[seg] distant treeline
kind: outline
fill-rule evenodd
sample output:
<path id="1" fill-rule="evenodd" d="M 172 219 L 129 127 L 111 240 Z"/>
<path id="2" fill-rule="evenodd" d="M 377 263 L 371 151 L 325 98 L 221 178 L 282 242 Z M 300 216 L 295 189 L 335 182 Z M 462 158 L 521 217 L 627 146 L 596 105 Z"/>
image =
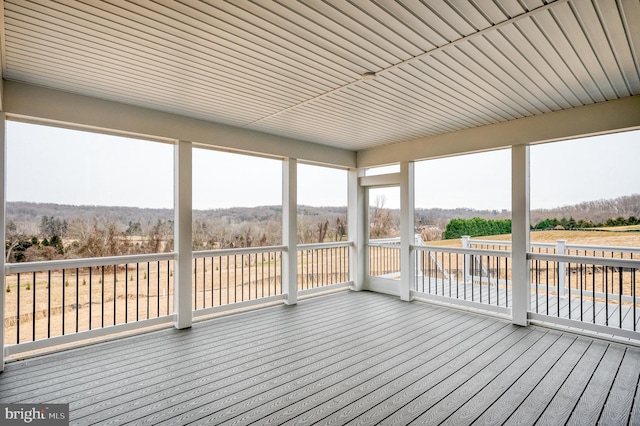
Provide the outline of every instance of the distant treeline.
<path id="1" fill-rule="evenodd" d="M 595 223 L 588 220 L 575 220 L 572 216 L 568 219 L 565 218 L 559 219 L 554 218 L 550 219 L 544 219 L 531 228 L 537 230 L 552 229 L 560 226 L 565 229 L 584 229 L 606 227 L 629 226 L 640 224 L 640 220 L 634 216 L 629 216 L 628 218 L 620 217 L 607 219 L 605 222 L 601 222 Z"/>

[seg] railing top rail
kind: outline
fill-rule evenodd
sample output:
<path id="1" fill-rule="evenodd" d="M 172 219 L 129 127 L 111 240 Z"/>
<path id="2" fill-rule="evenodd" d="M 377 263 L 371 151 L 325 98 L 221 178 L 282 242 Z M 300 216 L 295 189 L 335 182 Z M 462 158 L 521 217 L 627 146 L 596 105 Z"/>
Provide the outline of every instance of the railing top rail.
<path id="1" fill-rule="evenodd" d="M 306 249 L 304 250 L 313 249 L 331 248 L 340 247 L 349 247 L 354 245 L 354 243 L 349 241 L 341 241 L 339 242 L 333 242 L 317 243 L 301 244 L 297 245 L 297 249 Z"/>
<path id="2" fill-rule="evenodd" d="M 473 239 L 469 240 L 470 245 L 471 244 L 475 244 L 494 245 L 503 245 L 508 246 L 512 245 L 512 241 L 500 240 L 480 240 Z"/>
<path id="3" fill-rule="evenodd" d="M 640 269 L 640 260 L 609 258 L 586 256 L 558 255 L 560 254 L 532 253 L 528 253 L 527 258 L 531 260 L 536 260 L 556 262 L 584 264 L 593 265 L 625 268 L 636 269 Z"/>
<path id="4" fill-rule="evenodd" d="M 597 251 L 611 251 L 635 253 L 640 253 L 640 247 L 611 246 L 576 244 L 565 244 L 566 249 L 594 250 Z M 512 242 L 510 241 L 493 240 L 473 239 L 469 239 L 470 244 L 499 245 L 511 246 Z M 542 242 L 532 242 L 530 247 L 539 247 L 552 248 L 557 246 L 557 244 L 553 242 L 546 243 Z"/>
<path id="5" fill-rule="evenodd" d="M 412 245 L 411 248 L 412 250 L 423 251 L 435 251 L 449 253 L 465 254 L 483 256 L 488 256 L 511 257 L 511 251 L 502 250 L 482 249 L 475 249 L 469 248 L 455 247 L 419 245 Z"/>
<path id="6" fill-rule="evenodd" d="M 172 252 L 170 253 L 148 254 L 89 258 L 77 259 L 70 259 L 46 261 L 15 263 L 10 263 L 5 265 L 5 274 L 18 273 L 38 272 L 91 267 L 108 266 L 128 264 L 151 262 L 171 260 L 175 260 L 178 253 Z"/>
<path id="7" fill-rule="evenodd" d="M 390 244 L 394 244 L 398 245 L 401 241 L 399 237 L 395 237 L 391 238 L 369 239 L 369 245 L 373 245 Z"/>
<path id="8" fill-rule="evenodd" d="M 573 244 L 567 244 L 566 247 L 569 250 L 573 249 L 576 250 L 599 251 L 615 252 L 634 253 L 640 253 L 640 247 L 634 247 L 612 246 L 589 245 Z"/>
<path id="9" fill-rule="evenodd" d="M 371 243 L 371 242 L 367 245 L 370 247 L 388 248 L 400 250 L 400 244 L 386 243 Z"/>
<path id="10" fill-rule="evenodd" d="M 287 246 L 281 245 L 277 246 L 266 246 L 250 247 L 227 249 L 206 250 L 198 251 L 194 251 L 192 257 L 195 258 L 212 257 L 223 256 L 236 255 L 249 254 L 282 251 L 287 251 Z"/>

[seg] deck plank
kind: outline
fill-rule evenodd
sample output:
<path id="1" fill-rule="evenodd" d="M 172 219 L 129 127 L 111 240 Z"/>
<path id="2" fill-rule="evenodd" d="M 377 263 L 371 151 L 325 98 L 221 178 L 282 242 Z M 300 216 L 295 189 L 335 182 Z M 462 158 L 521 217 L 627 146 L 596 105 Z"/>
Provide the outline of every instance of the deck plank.
<path id="1" fill-rule="evenodd" d="M 569 375 L 577 366 L 580 360 L 586 352 L 592 341 L 578 337 L 547 373 L 544 377 L 535 387 L 528 389 L 528 393 L 524 401 L 518 405 L 516 409 L 512 412 L 507 408 L 504 413 L 498 412 L 501 417 L 508 416 L 504 421 L 504 425 L 516 426 L 527 424 L 534 424 L 548 406 L 556 391 L 565 381 Z"/>
<path id="2" fill-rule="evenodd" d="M 602 412 L 604 404 L 606 400 L 616 375 L 611 372 L 617 372 L 624 355 L 626 349 L 615 345 L 610 345 L 588 384 L 585 390 L 567 423 L 569 425 L 575 425 L 596 424 Z"/>
<path id="3" fill-rule="evenodd" d="M 621 364 L 599 420 L 599 424 L 606 425 L 614 425 L 623 424 L 629 420 L 629 414 L 633 405 L 633 400 L 637 390 L 640 373 L 640 351 L 628 348 L 625 353 Z"/>

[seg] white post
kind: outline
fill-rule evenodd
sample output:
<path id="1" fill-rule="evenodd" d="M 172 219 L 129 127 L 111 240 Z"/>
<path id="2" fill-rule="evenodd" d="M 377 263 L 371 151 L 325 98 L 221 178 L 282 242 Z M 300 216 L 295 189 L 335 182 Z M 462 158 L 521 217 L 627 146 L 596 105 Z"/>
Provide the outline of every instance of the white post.
<path id="1" fill-rule="evenodd" d="M 471 268 L 470 261 L 470 257 L 468 254 L 464 254 L 463 261 L 463 275 L 465 284 L 471 282 L 471 276 L 470 272 Z M 466 249 L 470 247 L 470 236 L 461 236 L 462 247 Z"/>
<path id="2" fill-rule="evenodd" d="M 291 305 L 297 304 L 297 236 L 297 160 L 293 158 L 283 159 L 282 191 L 283 203 L 282 226 L 282 233 L 283 243 L 287 248 L 282 257 L 282 287 L 285 297 L 284 304 Z"/>
<path id="3" fill-rule="evenodd" d="M 512 146 L 512 322 L 517 325 L 526 326 L 528 322 L 528 311 L 530 303 L 529 262 L 527 256 L 530 246 L 530 227 L 529 166 L 529 147 L 525 145 Z"/>
<path id="4" fill-rule="evenodd" d="M 4 344 L 5 340 L 4 326 L 5 310 L 6 279 L 5 274 L 6 252 L 6 172 L 7 168 L 6 159 L 6 151 L 5 128 L 6 122 L 4 113 L 0 113 L 0 164 L 2 164 L 2 173 L 0 173 L 0 195 L 2 200 L 2 204 L 0 210 L 1 219 L 0 228 L 0 237 L 2 242 L 2 257 L 0 266 L 1 280 L 2 283 L 0 293 L 0 317 L 3 325 L 0 329 L 0 360 L 0 372 L 4 370 L 5 358 Z M 3 82 L 0 82 L 1 87 Z"/>
<path id="5" fill-rule="evenodd" d="M 348 171 L 348 211 L 347 215 L 348 239 L 352 244 L 349 249 L 349 280 L 353 283 L 351 289 L 357 291 L 362 290 L 364 284 L 367 236 L 367 222 L 365 200 L 365 189 L 359 185 L 359 178 L 361 174 L 360 170 L 353 169 Z"/>
<path id="6" fill-rule="evenodd" d="M 563 262 L 558 262 L 558 291 L 560 297 L 566 297 L 566 264 Z M 566 252 L 566 246 L 567 240 L 557 240 L 556 250 L 556 254 L 564 255 Z"/>
<path id="7" fill-rule="evenodd" d="M 414 163 L 405 161 L 400 163 L 400 211 L 401 215 L 400 238 L 401 245 L 400 256 L 401 273 L 400 288 L 400 296 L 401 300 L 406 301 L 412 300 L 412 289 L 414 288 L 415 276 L 415 257 L 411 246 L 415 244 L 415 225 L 414 212 L 415 208 L 414 179 Z"/>
<path id="8" fill-rule="evenodd" d="M 178 329 L 190 328 L 192 324 L 192 195 L 192 142 L 179 141 L 175 147 L 174 160 L 174 250 L 178 253 L 174 268 L 174 310 L 176 317 L 173 325 Z"/>

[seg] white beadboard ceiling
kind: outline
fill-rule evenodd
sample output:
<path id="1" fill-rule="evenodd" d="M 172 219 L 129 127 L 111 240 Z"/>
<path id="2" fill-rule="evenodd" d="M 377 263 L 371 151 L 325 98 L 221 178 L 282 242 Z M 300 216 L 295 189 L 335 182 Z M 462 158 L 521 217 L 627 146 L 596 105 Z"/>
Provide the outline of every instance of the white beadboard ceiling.
<path id="1" fill-rule="evenodd" d="M 4 0 L 3 78 L 97 97 L 338 147 L 357 150 L 546 113 L 640 94 L 640 0 L 277 0 L 133 0 L 129 1 L 63 0 Z M 362 73 L 376 72 L 374 80 L 361 80 Z"/>

